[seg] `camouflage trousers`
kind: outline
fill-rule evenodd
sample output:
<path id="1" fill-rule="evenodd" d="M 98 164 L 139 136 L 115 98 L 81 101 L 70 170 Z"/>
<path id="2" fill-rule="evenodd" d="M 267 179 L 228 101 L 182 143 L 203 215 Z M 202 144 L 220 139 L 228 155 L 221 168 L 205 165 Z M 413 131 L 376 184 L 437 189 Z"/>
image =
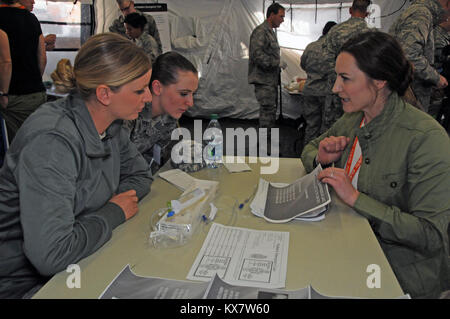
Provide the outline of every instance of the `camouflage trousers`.
<path id="1" fill-rule="evenodd" d="M 336 94 L 330 94 L 325 97 L 325 101 L 322 116 L 322 123 L 321 127 L 320 134 L 324 133 L 327 130 L 343 115 L 343 110 L 342 103 L 340 99 Z"/>
<path id="2" fill-rule="evenodd" d="M 304 119 L 305 117 L 306 124 L 304 142 L 305 145 L 315 138 L 319 136 L 320 134 L 322 123 L 322 115 L 325 103 L 325 96 L 303 96 L 302 112 Z"/>
<path id="3" fill-rule="evenodd" d="M 259 127 L 272 128 L 276 126 L 276 119 L 277 107 L 276 103 L 277 99 L 277 86 L 271 86 L 265 85 L 255 84 L 255 95 L 257 100 L 260 105 L 259 120 Z"/>

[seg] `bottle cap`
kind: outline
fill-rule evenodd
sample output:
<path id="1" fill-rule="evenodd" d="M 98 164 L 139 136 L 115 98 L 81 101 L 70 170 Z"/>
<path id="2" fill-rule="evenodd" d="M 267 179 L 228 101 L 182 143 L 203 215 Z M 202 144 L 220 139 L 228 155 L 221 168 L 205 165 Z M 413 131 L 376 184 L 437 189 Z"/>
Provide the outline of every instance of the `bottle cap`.
<path id="1" fill-rule="evenodd" d="M 211 119 L 218 119 L 218 114 L 211 114 Z"/>

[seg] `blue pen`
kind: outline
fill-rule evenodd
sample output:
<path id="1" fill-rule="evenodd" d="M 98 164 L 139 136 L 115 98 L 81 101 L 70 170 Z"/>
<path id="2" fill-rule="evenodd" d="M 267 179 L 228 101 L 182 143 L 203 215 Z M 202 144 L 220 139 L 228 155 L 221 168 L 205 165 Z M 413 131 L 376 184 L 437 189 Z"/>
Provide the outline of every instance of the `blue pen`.
<path id="1" fill-rule="evenodd" d="M 246 202 L 247 204 L 248 202 L 255 194 L 257 190 L 257 185 L 255 185 L 254 188 L 254 190 L 252 194 L 246 199 L 245 199 L 243 203 L 239 204 L 238 208 L 241 209 L 245 206 Z"/>

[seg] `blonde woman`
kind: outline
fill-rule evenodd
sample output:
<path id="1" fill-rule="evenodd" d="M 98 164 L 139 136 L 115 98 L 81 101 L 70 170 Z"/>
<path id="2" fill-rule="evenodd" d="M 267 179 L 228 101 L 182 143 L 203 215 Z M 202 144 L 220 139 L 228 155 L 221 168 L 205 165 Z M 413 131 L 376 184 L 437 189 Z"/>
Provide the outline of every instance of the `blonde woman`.
<path id="1" fill-rule="evenodd" d="M 113 229 L 137 213 L 139 200 L 149 192 L 151 181 L 147 170 L 148 164 L 129 140 L 127 131 L 122 128 L 122 120 L 133 120 L 151 98 L 148 86 L 151 75 L 151 64 L 145 52 L 120 35 L 107 33 L 93 36 L 82 46 L 75 60 L 74 73 L 76 88 L 67 98 L 44 104 L 35 112 L 21 128 L 6 155 L 4 166 L 0 172 L 0 284 L 0 298 L 30 297 L 51 276 L 94 252 L 110 239 Z"/>

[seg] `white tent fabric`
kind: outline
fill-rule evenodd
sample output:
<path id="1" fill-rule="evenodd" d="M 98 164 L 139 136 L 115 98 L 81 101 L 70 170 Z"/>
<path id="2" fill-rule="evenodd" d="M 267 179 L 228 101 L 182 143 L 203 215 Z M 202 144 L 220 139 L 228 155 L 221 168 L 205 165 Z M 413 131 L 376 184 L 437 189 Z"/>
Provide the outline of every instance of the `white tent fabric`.
<path id="1" fill-rule="evenodd" d="M 244 119 L 254 119 L 258 117 L 259 106 L 255 98 L 253 86 L 247 83 L 249 38 L 252 30 L 264 20 L 265 11 L 272 1 L 256 0 L 166 0 L 169 12 L 170 38 L 172 49 L 184 55 L 196 65 L 200 75 L 199 88 L 195 96 L 195 106 L 188 111 L 188 115 L 196 117 L 207 117 L 212 113 L 217 113 L 221 117 L 228 117 Z M 282 73 L 282 85 L 289 83 L 295 76 L 306 77 L 300 66 L 299 54 L 282 46 L 291 47 L 295 45 L 302 50 L 308 43 L 317 39 L 325 23 L 329 20 L 341 22 L 349 18 L 348 9 L 352 0 L 344 1 L 322 0 L 317 1 L 319 8 L 316 18 L 315 0 L 299 0 L 297 1 L 277 1 L 287 8 L 285 23 L 280 28 L 278 32 L 279 41 L 282 47 L 282 58 L 289 66 Z M 386 31 L 400 13 L 408 6 L 408 1 L 400 11 L 390 15 L 401 7 L 403 1 L 374 0 L 374 8 L 380 16 L 388 16 L 371 22 L 377 24 L 382 31 Z M 116 2 L 111 0 L 94 1 L 97 24 L 96 33 L 106 32 L 114 19 L 120 14 Z M 283 91 L 282 99 L 283 115 L 292 118 L 297 118 L 302 114 L 298 96 L 292 96 Z M 138 3 L 154 3 L 158 1 L 134 1 Z"/>

